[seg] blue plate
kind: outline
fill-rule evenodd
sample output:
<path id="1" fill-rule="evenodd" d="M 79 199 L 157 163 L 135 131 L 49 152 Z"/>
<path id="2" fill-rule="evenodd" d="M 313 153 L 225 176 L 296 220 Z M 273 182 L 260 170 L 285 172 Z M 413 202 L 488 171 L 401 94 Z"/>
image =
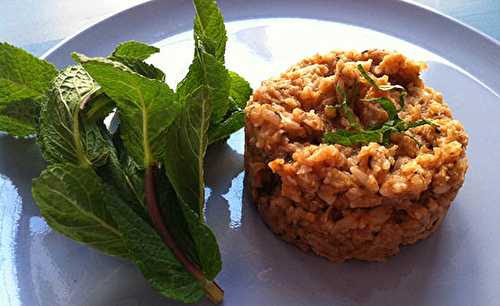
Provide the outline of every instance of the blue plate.
<path id="1" fill-rule="evenodd" d="M 497 120 L 500 116 L 500 45 L 493 40 L 455 21 L 423 7 L 400 1 L 334 1 L 322 0 L 300 1 L 227 0 L 220 2 L 229 34 L 227 65 L 247 78 L 255 88 L 263 80 L 276 75 L 303 57 L 333 49 L 360 49 L 377 48 L 396 49 L 415 59 L 428 61 L 429 68 L 423 75 L 426 84 L 442 92 L 456 117 L 463 122 L 470 137 L 468 152 L 470 167 L 465 183 L 441 228 L 430 238 L 413 246 L 403 248 L 400 254 L 384 263 L 353 262 L 334 264 L 313 255 L 304 253 L 274 236 L 261 221 L 244 188 L 243 155 L 243 135 L 241 131 L 233 135 L 227 143 L 210 147 L 207 158 L 207 200 L 206 218 L 219 240 L 223 259 L 223 269 L 217 279 L 226 292 L 224 305 L 252 306 L 257 305 L 369 305 L 376 306 L 399 305 L 469 305 L 494 306 L 500 302 L 500 222 L 500 192 L 498 175 L 500 160 L 496 155 L 500 148 Z M 45 166 L 34 140 L 19 140 L 3 135 L 0 139 L 0 305 L 59 306 L 130 306 L 179 305 L 154 292 L 133 265 L 119 259 L 108 257 L 53 232 L 41 217 L 31 197 L 31 181 Z M 150 60 L 165 69 L 168 83 L 174 85 L 187 69 L 192 53 L 191 33 L 193 11 L 190 1 L 173 0 L 148 2 L 108 18 L 68 39 L 49 52 L 45 58 L 61 67 L 71 63 L 70 52 L 77 51 L 92 55 L 107 55 L 118 42 L 133 39 L 156 44 L 163 50 Z M 211 305 L 205 299 L 199 305 Z"/>

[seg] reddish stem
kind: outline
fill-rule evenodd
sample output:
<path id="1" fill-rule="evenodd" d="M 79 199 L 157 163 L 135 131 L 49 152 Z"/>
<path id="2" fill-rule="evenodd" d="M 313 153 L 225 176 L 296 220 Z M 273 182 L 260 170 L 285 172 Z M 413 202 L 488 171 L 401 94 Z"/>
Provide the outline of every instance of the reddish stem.
<path id="1" fill-rule="evenodd" d="M 155 166 L 151 166 L 145 169 L 145 180 L 144 184 L 145 190 L 145 196 L 149 215 L 152 221 L 154 227 L 167 247 L 169 248 L 176 258 L 196 280 L 200 282 L 209 299 L 214 303 L 218 304 L 222 301 L 224 294 L 223 290 L 214 281 L 210 281 L 206 279 L 202 271 L 192 262 L 187 258 L 178 246 L 163 222 L 156 198 L 155 183 Z"/>

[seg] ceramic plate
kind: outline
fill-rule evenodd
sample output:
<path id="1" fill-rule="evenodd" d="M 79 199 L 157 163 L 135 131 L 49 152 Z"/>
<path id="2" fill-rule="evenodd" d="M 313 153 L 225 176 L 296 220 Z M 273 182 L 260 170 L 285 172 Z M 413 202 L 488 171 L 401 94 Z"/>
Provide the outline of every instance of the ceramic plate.
<path id="1" fill-rule="evenodd" d="M 262 222 L 244 190 L 243 154 L 243 136 L 241 131 L 233 135 L 227 143 L 210 148 L 207 157 L 207 199 L 206 218 L 218 238 L 223 258 L 223 269 L 217 279 L 226 292 L 224 305 L 294 305 L 367 305 L 376 306 L 399 305 L 470 305 L 493 306 L 500 300 L 500 216 L 499 159 L 496 155 L 500 152 L 498 121 L 500 117 L 500 45 L 493 40 L 457 22 L 425 8 L 403 1 L 255 0 L 221 0 L 220 5 L 225 16 L 229 35 L 227 65 L 248 79 L 255 88 L 261 81 L 277 74 L 303 57 L 333 49 L 358 49 L 379 48 L 396 49 L 415 59 L 428 61 L 429 68 L 423 75 L 425 82 L 442 93 L 457 118 L 462 121 L 471 138 L 468 152 L 470 167 L 464 185 L 441 228 L 427 240 L 402 249 L 401 254 L 383 263 L 352 262 L 337 264 L 303 252 L 275 237 Z M 0 139 L 0 304 L 10 306 L 135 306 L 178 305 L 152 291 L 135 267 L 127 262 L 103 255 L 53 232 L 41 217 L 31 197 L 31 181 L 45 166 L 34 140 L 19 140 L 3 135 Z M 70 52 L 77 51 L 92 55 L 106 55 L 121 41 L 133 39 L 155 44 L 163 50 L 151 60 L 165 70 L 169 84 L 174 85 L 187 69 L 192 52 L 191 30 L 193 11 L 190 1 L 172 0 L 145 3 L 104 20 L 60 44 L 44 57 L 61 67 L 71 63 Z M 210 305 L 206 300 L 199 305 Z"/>

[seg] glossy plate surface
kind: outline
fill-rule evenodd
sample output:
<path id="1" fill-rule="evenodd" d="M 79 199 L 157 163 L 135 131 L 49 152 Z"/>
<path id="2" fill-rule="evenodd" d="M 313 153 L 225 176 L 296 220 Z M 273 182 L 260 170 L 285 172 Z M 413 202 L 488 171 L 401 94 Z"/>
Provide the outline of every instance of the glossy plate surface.
<path id="1" fill-rule="evenodd" d="M 500 115 L 500 46 L 494 41 L 448 18 L 406 2 L 361 0 L 351 2 L 322 0 L 302 1 L 220 0 L 229 35 L 227 65 L 251 81 L 254 88 L 263 80 L 279 73 L 303 57 L 333 49 L 363 49 L 379 47 L 398 50 L 413 58 L 427 61 L 430 67 L 423 75 L 427 85 L 443 93 L 455 116 L 462 121 L 471 138 L 468 153 L 470 166 L 465 183 L 441 228 L 427 240 L 403 249 L 401 254 L 383 263 L 350 262 L 343 264 L 333 264 L 321 258 L 300 251 L 275 237 L 262 222 L 244 190 L 243 154 L 243 135 L 241 131 L 233 135 L 226 144 L 210 147 L 206 161 L 207 179 L 207 220 L 216 233 L 223 257 L 223 269 L 217 279 L 226 292 L 225 305 L 249 306 L 254 305 L 369 305 L 376 306 L 399 305 L 470 305 L 493 306 L 500 300 L 500 238 L 498 173 L 500 169 L 498 119 Z M 19 140 L 0 134 L 0 305 L 57 306 L 135 306 L 178 305 L 153 292 L 133 265 L 101 254 L 53 232 L 40 216 L 31 196 L 31 181 L 45 166 L 34 140 Z M 61 67 L 70 64 L 70 51 L 77 51 L 92 55 L 106 55 L 121 41 L 134 39 L 157 44 L 163 51 L 150 60 L 166 71 L 168 84 L 173 85 L 184 75 L 193 53 L 190 30 L 193 11 L 190 1 L 172 0 L 146 3 L 109 18 L 67 40 L 46 55 L 47 59 Z M 206 300 L 199 305 L 210 305 Z"/>

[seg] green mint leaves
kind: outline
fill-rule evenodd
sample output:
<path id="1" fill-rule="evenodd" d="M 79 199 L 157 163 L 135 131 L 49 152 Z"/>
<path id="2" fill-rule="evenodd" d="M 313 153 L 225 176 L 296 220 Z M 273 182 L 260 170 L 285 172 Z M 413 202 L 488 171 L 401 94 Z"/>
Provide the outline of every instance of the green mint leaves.
<path id="1" fill-rule="evenodd" d="M 144 44 L 140 42 L 134 41 L 128 41 L 118 45 L 110 57 L 119 58 L 125 58 L 133 60 L 144 61 L 152 55 L 156 53 L 160 52 L 160 49 L 156 47 Z"/>
<path id="2" fill-rule="evenodd" d="M 29 54 L 25 51 L 15 47 L 6 43 L 0 43 L 0 131 L 4 131 L 14 136 L 27 136 L 35 134 L 36 125 L 41 101 L 45 98 L 46 93 L 57 72 L 54 66 Z"/>
<path id="3" fill-rule="evenodd" d="M 95 79 L 102 89 L 117 105 L 122 126 L 121 135 L 128 152 L 137 164 L 146 168 L 159 160 L 164 153 L 166 142 L 166 132 L 176 117 L 180 109 L 173 92 L 166 83 L 156 80 L 149 79 L 130 71 L 121 68 L 108 61 L 100 59 L 91 59 L 81 55 L 74 56 L 83 66 L 88 73 Z"/>
<path id="4" fill-rule="evenodd" d="M 166 149 L 171 152 L 166 154 L 168 160 L 165 164 L 167 174 L 181 200 L 194 209 L 200 216 L 203 206 L 204 198 L 203 194 L 204 178 L 202 164 L 208 144 L 223 139 L 243 126 L 244 117 L 242 111 L 247 100 L 252 91 L 247 82 L 237 74 L 226 70 L 224 66 L 224 58 L 225 46 L 227 38 L 223 23 L 223 18 L 214 1 L 194 1 L 197 14 L 194 29 L 195 51 L 194 58 L 187 75 L 178 86 L 176 94 L 185 108 L 169 133 L 169 143 L 175 144 Z"/>
<path id="5" fill-rule="evenodd" d="M 165 175 L 161 174 L 157 176 L 157 182 L 162 188 L 159 194 L 158 201 L 162 203 L 161 208 L 163 215 L 166 219 L 166 223 L 170 225 L 170 229 L 171 233 L 175 238 L 178 244 L 195 262 L 199 263 L 201 269 L 208 280 L 212 280 L 221 271 L 221 259 L 215 236 L 199 216 L 186 204 L 182 201 L 173 201 L 175 198 L 175 192 Z"/>
<path id="6" fill-rule="evenodd" d="M 236 73 L 229 70 L 230 85 L 228 101 L 229 105 L 226 113 L 223 119 L 219 122 L 210 126 L 208 133 L 208 144 L 210 144 L 225 140 L 229 135 L 239 130 L 244 124 L 245 115 L 244 110 L 249 97 L 252 93 L 252 89 L 247 81 Z"/>
<path id="7" fill-rule="evenodd" d="M 151 46 L 135 41 L 129 41 L 119 45 L 109 57 L 109 59 L 122 63 L 135 72 L 148 78 L 155 79 L 162 81 L 165 81 L 165 74 L 159 69 L 150 64 L 146 63 L 145 60 L 154 54 L 160 51 L 158 47 Z"/>
<path id="8" fill-rule="evenodd" d="M 166 160 L 165 165 L 167 174 L 180 199 L 191 207 L 197 214 L 201 213 L 203 206 L 199 204 L 204 202 L 204 178 L 203 161 L 208 143 L 207 140 L 207 133 L 209 124 L 211 107 L 208 88 L 204 86 L 200 86 L 193 91 L 189 96 L 185 97 L 184 108 L 177 120 L 174 127 L 169 131 L 168 138 L 169 145 L 166 149 Z"/>
<path id="9" fill-rule="evenodd" d="M 100 165 L 107 159 L 107 147 L 96 122 L 92 122 L 82 125 L 80 113 L 82 100 L 83 102 L 98 89 L 98 85 L 82 67 L 78 65 L 69 67 L 60 72 L 53 82 L 45 100 L 41 104 L 40 120 L 37 139 L 44 157 L 49 163 L 60 163 L 67 162 L 84 166 L 89 166 L 93 164 Z"/>
<path id="10" fill-rule="evenodd" d="M 403 86 L 399 85 L 389 85 L 391 84 L 378 85 L 369 75 L 360 63 L 359 65 L 358 63 L 357 68 L 360 73 L 367 82 L 378 90 L 383 91 L 399 90 L 404 91 L 405 89 Z"/>
<path id="11" fill-rule="evenodd" d="M 223 121 L 214 128 L 209 129 L 208 134 L 208 143 L 210 144 L 218 142 L 223 140 L 227 138 L 231 134 L 239 130 L 244 124 L 245 116 L 245 112 L 241 109 L 242 110 L 237 110 L 232 113 L 227 119 Z"/>
<path id="12" fill-rule="evenodd" d="M 202 215 L 204 203 L 204 176 L 203 163 L 210 136 L 222 139 L 243 126 L 242 108 L 252 91 L 247 82 L 235 73 L 228 73 L 223 64 L 226 37 L 222 16 L 213 1 L 195 1 L 195 7 L 198 13 L 195 19 L 195 49 L 194 58 L 188 73 L 178 86 L 175 94 L 165 84 L 138 70 L 136 65 L 130 65 L 131 60 L 143 60 L 150 55 L 147 51 L 140 57 L 124 59 L 126 55 L 123 49 L 129 45 L 125 44 L 118 47 L 122 52 L 115 51 L 108 59 L 90 59 L 81 55 L 74 55 L 101 87 L 102 91 L 116 103 L 121 122 L 120 137 L 128 153 L 138 165 L 150 172 L 154 171 L 151 167 L 162 164 L 167 176 L 161 188 L 171 186 L 174 191 L 167 197 L 158 197 L 157 203 L 165 214 L 166 224 L 172 224 L 170 231 L 177 242 L 177 247 L 182 249 L 200 268 L 206 280 L 210 281 L 217 275 L 221 267 L 220 253 L 214 236 L 210 230 L 203 222 Z M 118 66 L 111 61 L 117 61 L 128 67 L 131 71 Z M 206 281 L 201 280 L 202 287 L 207 288 Z M 133 50 L 137 49 L 137 43 L 133 43 Z M 161 177 L 162 173 L 157 173 L 156 177 Z M 150 214 L 157 215 L 150 210 Z M 170 216 L 177 216 L 173 220 Z"/>
<path id="13" fill-rule="evenodd" d="M 252 93 L 252 89 L 247 81 L 242 77 L 233 71 L 229 71 L 230 83 L 230 87 L 229 98 L 232 105 L 240 110 L 244 109 L 248 100 L 248 98 Z"/>
<path id="14" fill-rule="evenodd" d="M 386 145 L 390 145 L 390 135 L 393 133 L 402 133 L 410 129 L 423 125 L 437 125 L 431 120 L 424 119 L 414 122 L 407 122 L 400 119 L 396 107 L 392 101 L 384 97 L 377 98 L 361 99 L 360 101 L 367 103 L 375 103 L 380 104 L 388 116 L 388 120 L 380 126 L 369 130 L 362 129 L 356 120 L 346 94 L 344 90 L 337 84 L 337 92 L 342 96 L 343 100 L 340 106 L 345 116 L 353 130 L 339 130 L 332 132 L 328 132 L 324 133 L 322 141 L 329 144 L 338 144 L 346 146 L 362 145 L 374 142 Z M 399 103 L 402 110 L 404 106 L 404 98 L 407 94 L 406 90 L 401 85 L 378 85 L 369 75 L 364 69 L 362 65 L 358 64 L 357 68 L 363 78 L 372 86 L 378 90 L 383 91 L 387 91 L 396 90 L 400 91 Z"/>
<path id="15" fill-rule="evenodd" d="M 346 92 L 337 84 L 336 89 L 337 93 L 341 95 L 342 99 L 342 102 L 340 106 L 344 115 L 353 129 L 358 130 L 360 129 L 360 126 L 357 117 L 355 116 L 347 96 Z"/>
<path id="16" fill-rule="evenodd" d="M 400 120 L 390 120 L 383 124 L 383 126 L 377 129 L 357 131 L 338 130 L 334 132 L 326 132 L 323 137 L 323 142 L 330 144 L 338 144 L 346 146 L 362 145 L 374 142 L 386 145 L 390 145 L 390 135 L 393 133 L 401 133 L 413 128 L 423 125 L 436 125 L 432 120 L 423 119 L 410 123 Z"/>
<path id="17" fill-rule="evenodd" d="M 72 239 L 91 246 L 105 253 L 133 261 L 153 287 L 165 296 L 187 303 L 196 302 L 205 295 L 216 304 L 223 299 L 223 292 L 213 280 L 221 270 L 222 262 L 216 238 L 204 221 L 204 159 L 208 145 L 223 140 L 243 126 L 245 105 L 252 91 L 247 81 L 224 67 L 224 57 L 227 38 L 222 15 L 214 0 L 193 0 L 196 13 L 194 23 L 195 53 L 188 73 L 174 91 L 164 82 L 165 73 L 145 61 L 152 55 L 159 52 L 158 48 L 134 41 L 121 43 L 109 57 L 92 58 L 79 54 L 72 54 L 77 64 L 57 71 L 52 65 L 8 44 L 0 44 L 0 130 L 16 136 L 36 135 L 43 155 L 49 165 L 33 183 L 33 196 L 43 216 L 53 229 Z M 109 130 L 104 123 L 104 119 L 114 111 L 114 127 Z"/>
<path id="18" fill-rule="evenodd" d="M 107 254 L 129 258 L 129 252 L 122 238 L 123 234 L 119 229 L 115 220 L 111 216 L 107 206 L 121 202 L 120 198 L 106 190 L 105 185 L 92 169 L 64 163 L 49 166 L 33 183 L 33 196 L 44 218 L 52 228 L 70 238 L 89 245 Z"/>
<path id="19" fill-rule="evenodd" d="M 155 289 L 165 296 L 187 303 L 192 303 L 198 301 L 204 294 L 201 286 L 192 275 L 187 272 L 181 263 L 180 264 L 170 250 L 166 248 L 160 237 L 150 225 L 136 214 L 132 210 L 125 206 L 112 203 L 110 207 L 111 214 L 116 221 L 120 230 L 123 235 L 124 242 L 127 246 L 131 256 L 145 277 Z"/>
<path id="20" fill-rule="evenodd" d="M 378 90 L 381 91 L 391 91 L 396 90 L 400 92 L 399 98 L 399 102 L 401 109 L 404 107 L 404 99 L 407 94 L 406 90 L 403 86 L 399 85 L 393 85 L 389 84 L 379 85 L 372 79 L 360 63 L 359 65 L 358 63 L 357 68 L 360 73 L 367 82 Z"/>
<path id="21" fill-rule="evenodd" d="M 323 142 L 330 144 L 338 144 L 346 146 L 351 146 L 359 144 L 367 144 L 371 142 L 383 143 L 383 134 L 378 131 L 362 131 L 358 132 L 342 130 L 337 130 L 339 131 L 325 133 L 323 137 Z"/>
<path id="22" fill-rule="evenodd" d="M 361 99 L 361 101 L 368 102 L 377 103 L 381 105 L 383 109 L 387 112 L 389 120 L 393 120 L 397 119 L 397 112 L 396 108 L 392 102 L 387 98 L 383 97 L 379 98 Z"/>
<path id="23" fill-rule="evenodd" d="M 227 38 L 223 17 L 215 1 L 199 0 L 193 0 L 196 14 L 194 22 L 195 50 L 196 54 L 200 48 L 203 48 L 205 52 L 214 56 L 217 61 L 224 63 L 224 57 Z"/>

